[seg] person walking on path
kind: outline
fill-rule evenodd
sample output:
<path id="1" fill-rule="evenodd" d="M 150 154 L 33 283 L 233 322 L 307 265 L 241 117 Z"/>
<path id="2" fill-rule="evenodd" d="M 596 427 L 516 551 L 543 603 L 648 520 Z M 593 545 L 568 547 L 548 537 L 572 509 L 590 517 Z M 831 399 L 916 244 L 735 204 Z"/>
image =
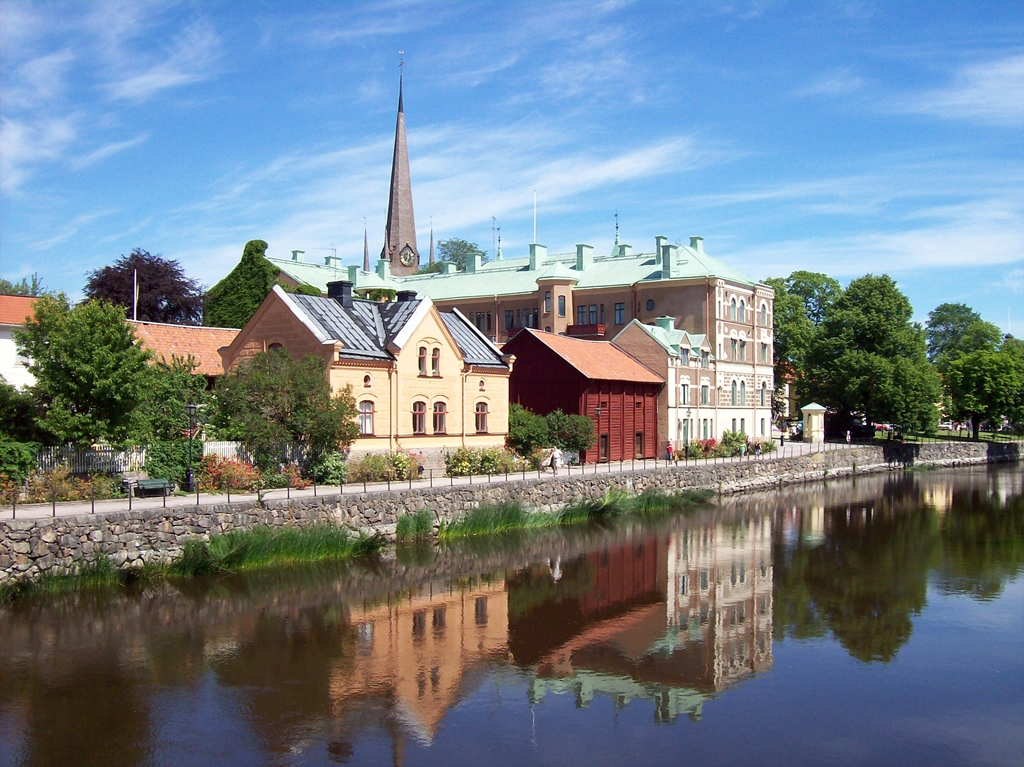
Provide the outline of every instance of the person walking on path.
<path id="1" fill-rule="evenodd" d="M 550 456 L 550 466 L 551 466 L 553 475 L 557 476 L 562 459 L 562 453 L 557 444 L 552 450 Z"/>
<path id="2" fill-rule="evenodd" d="M 672 462 L 674 458 L 674 451 L 673 446 L 670 441 L 667 445 L 666 449 L 667 461 Z"/>

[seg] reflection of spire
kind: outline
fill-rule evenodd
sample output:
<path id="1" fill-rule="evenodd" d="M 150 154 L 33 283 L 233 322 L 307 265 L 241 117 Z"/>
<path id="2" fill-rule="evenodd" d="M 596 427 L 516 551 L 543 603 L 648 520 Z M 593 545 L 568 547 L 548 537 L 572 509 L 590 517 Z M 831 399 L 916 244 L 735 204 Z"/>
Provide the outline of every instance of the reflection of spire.
<path id="1" fill-rule="evenodd" d="M 364 248 L 363 267 L 363 271 L 368 272 L 370 271 L 369 253 L 368 246 L 368 236 L 364 216 Z"/>
<path id="2" fill-rule="evenodd" d="M 392 171 L 384 248 L 382 249 L 381 258 L 391 261 L 393 272 L 400 274 L 413 272 L 418 268 L 419 256 L 416 237 L 403 105 L 402 80 L 400 75 L 400 89 L 396 127 Z M 405 263 L 400 259 L 407 247 Z"/>

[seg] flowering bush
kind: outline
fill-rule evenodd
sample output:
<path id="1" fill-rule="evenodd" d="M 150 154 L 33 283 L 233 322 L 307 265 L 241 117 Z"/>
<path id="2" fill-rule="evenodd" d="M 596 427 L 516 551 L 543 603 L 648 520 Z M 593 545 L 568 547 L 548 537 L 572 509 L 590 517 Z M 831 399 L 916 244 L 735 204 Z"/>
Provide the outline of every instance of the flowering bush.
<path id="1" fill-rule="evenodd" d="M 262 478 L 258 469 L 251 464 L 234 459 L 212 454 L 203 457 L 199 466 L 198 477 L 200 489 L 204 491 L 239 490 L 254 492 L 262 485 Z"/>
<path id="2" fill-rule="evenodd" d="M 372 482 L 390 480 L 406 480 L 419 475 L 421 463 L 417 457 L 407 452 L 396 452 L 369 454 L 347 462 L 347 482 Z"/>
<path id="3" fill-rule="evenodd" d="M 344 481 L 346 477 L 346 458 L 344 453 L 334 451 L 325 453 L 308 465 L 306 471 L 307 476 L 322 484 L 336 485 Z"/>
<path id="4" fill-rule="evenodd" d="M 495 447 L 489 448 L 474 448 L 459 447 L 453 452 L 445 453 L 446 474 L 450 476 L 460 476 L 490 474 L 500 474 L 520 471 L 525 467 L 526 462 L 504 449 Z"/>

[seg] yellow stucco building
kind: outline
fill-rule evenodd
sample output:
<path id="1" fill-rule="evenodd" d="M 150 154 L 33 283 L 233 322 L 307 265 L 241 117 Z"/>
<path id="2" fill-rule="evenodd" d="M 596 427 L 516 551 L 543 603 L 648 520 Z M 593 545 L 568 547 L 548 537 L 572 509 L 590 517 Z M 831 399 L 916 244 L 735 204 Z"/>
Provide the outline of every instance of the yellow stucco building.
<path id="1" fill-rule="evenodd" d="M 503 447 L 508 428 L 508 381 L 514 359 L 501 353 L 492 342 L 458 311 L 440 311 L 428 297 L 418 298 L 412 291 L 400 291 L 395 301 L 385 303 L 354 298 L 351 282 L 331 282 L 326 297 L 288 294 L 277 285 L 230 345 L 221 350 L 225 371 L 257 353 L 283 347 L 297 360 L 311 353 L 327 360 L 331 387 L 336 392 L 350 386 L 359 412 L 360 435 L 353 446 L 353 453 L 404 450 L 420 453 L 426 465 L 437 465 L 444 451 L 460 447 Z"/>

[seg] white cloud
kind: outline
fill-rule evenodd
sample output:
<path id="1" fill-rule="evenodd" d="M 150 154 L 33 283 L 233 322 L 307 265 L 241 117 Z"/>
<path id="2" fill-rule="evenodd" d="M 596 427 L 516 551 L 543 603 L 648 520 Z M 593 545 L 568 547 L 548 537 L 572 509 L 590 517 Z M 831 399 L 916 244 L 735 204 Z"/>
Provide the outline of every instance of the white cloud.
<path id="1" fill-rule="evenodd" d="M 1024 55 L 1016 55 L 988 62 L 972 64 L 962 69 L 948 87 L 926 92 L 915 98 L 904 99 L 892 107 L 897 111 L 926 114 L 949 119 L 965 120 L 1003 126 L 1018 127 L 1024 124 Z"/>
<path id="2" fill-rule="evenodd" d="M 6 193 L 11 193 L 29 176 L 32 166 L 40 162 L 53 161 L 61 157 L 66 149 L 77 137 L 74 118 L 41 119 L 32 124 L 4 117 L 0 119 L 0 188 Z"/>
<path id="3" fill-rule="evenodd" d="M 13 108 L 18 109 L 38 107 L 51 102 L 65 91 L 64 77 L 67 69 L 75 57 L 70 49 L 65 48 L 50 54 L 33 58 L 20 65 L 9 81 L 9 85 L 4 90 L 5 110 Z"/>
<path id="4" fill-rule="evenodd" d="M 808 85 L 792 92 L 795 97 L 802 98 L 821 96 L 839 96 L 849 94 L 861 89 L 865 83 L 862 78 L 852 73 L 850 68 L 829 71 L 821 75 Z"/>
<path id="5" fill-rule="evenodd" d="M 189 25 L 176 39 L 165 59 L 150 65 L 141 71 L 126 70 L 118 73 L 118 77 L 104 86 L 111 99 L 141 102 L 164 90 L 205 80 L 212 76 L 212 65 L 219 56 L 220 40 L 213 27 L 204 21 L 200 20 Z"/>
<path id="6" fill-rule="evenodd" d="M 83 156 L 71 160 L 70 165 L 72 169 L 79 170 L 91 166 L 116 154 L 144 143 L 148 138 L 148 134 L 144 133 L 124 141 L 109 143 Z"/>

